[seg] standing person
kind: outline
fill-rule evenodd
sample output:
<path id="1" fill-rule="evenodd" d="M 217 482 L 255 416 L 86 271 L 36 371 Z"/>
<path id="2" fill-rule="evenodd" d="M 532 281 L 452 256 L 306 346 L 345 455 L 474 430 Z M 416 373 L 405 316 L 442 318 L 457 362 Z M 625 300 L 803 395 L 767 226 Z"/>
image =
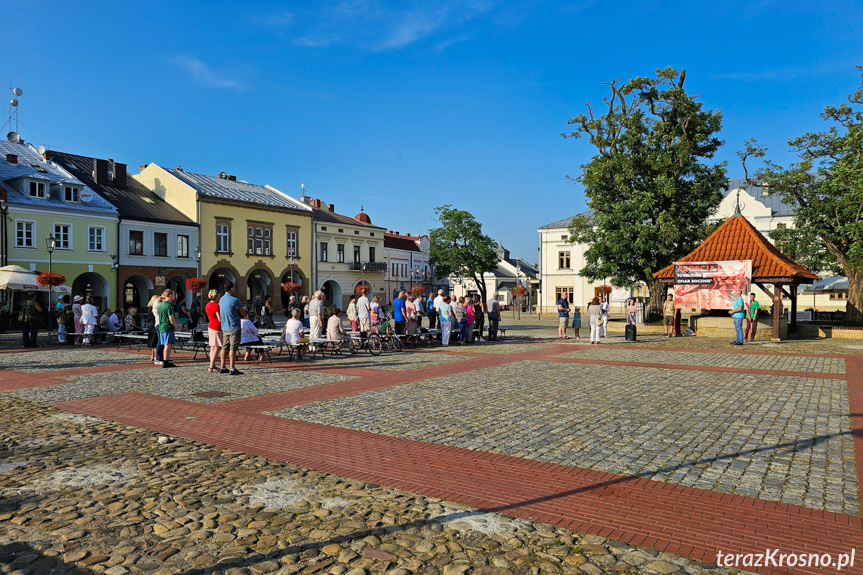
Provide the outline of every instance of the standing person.
<path id="1" fill-rule="evenodd" d="M 474 330 L 476 322 L 476 311 L 471 297 L 466 297 L 464 306 L 465 310 L 467 326 L 466 327 L 466 339 L 467 343 L 474 343 Z"/>
<path id="2" fill-rule="evenodd" d="M 600 304 L 600 308 L 602 313 L 602 332 L 601 337 L 607 337 L 607 327 L 609 319 L 609 315 L 610 307 L 608 301 L 608 295 L 605 295 L 602 300 Z"/>
<path id="3" fill-rule="evenodd" d="M 192 302 L 190 310 L 190 317 L 191 319 L 190 324 L 193 330 L 197 328 L 201 318 L 201 308 L 200 293 L 194 293 Z"/>
<path id="4" fill-rule="evenodd" d="M 442 338 L 441 340 L 443 346 L 448 346 L 452 330 L 451 314 L 452 310 L 449 296 L 445 296 L 440 304 L 438 310 L 440 317 L 441 334 Z"/>
<path id="5" fill-rule="evenodd" d="M 736 334 L 736 338 L 734 342 L 731 342 L 732 345 L 743 345 L 744 336 L 743 329 L 743 321 L 746 314 L 745 303 L 740 290 L 731 291 L 731 294 L 735 299 L 729 312 L 733 319 L 734 327 Z"/>
<path id="6" fill-rule="evenodd" d="M 37 302 L 38 292 L 28 292 L 29 298 L 22 305 L 22 309 L 20 313 L 23 339 L 23 347 L 28 348 L 34 348 L 38 347 L 37 341 L 38 333 L 38 314 L 43 311 L 41 305 Z"/>
<path id="7" fill-rule="evenodd" d="M 500 310 L 499 295 L 496 291 L 487 302 L 487 310 L 489 322 L 488 337 L 489 341 L 498 341 L 498 331 L 500 316 Z"/>
<path id="8" fill-rule="evenodd" d="M 588 307 L 588 317 L 590 328 L 590 336 L 591 344 L 599 344 L 602 322 L 602 313 L 599 300 L 596 296 L 591 301 Z"/>
<path id="9" fill-rule="evenodd" d="M 426 303 L 426 314 L 429 319 L 429 329 L 435 329 L 437 324 L 438 316 L 438 311 L 435 306 L 435 298 L 428 297 Z"/>
<path id="10" fill-rule="evenodd" d="M 756 296 L 754 293 L 750 293 L 749 298 L 749 304 L 746 313 L 746 326 L 744 336 L 744 340 L 749 339 L 754 342 L 756 337 L 757 327 L 758 327 L 757 320 L 760 309 L 760 303 L 756 300 Z"/>
<path id="11" fill-rule="evenodd" d="M 83 298 L 79 294 L 73 297 L 72 309 L 74 330 L 76 335 L 75 340 L 75 345 L 81 345 L 83 341 L 83 336 L 77 334 L 83 334 L 83 325 L 81 321 L 82 313 L 82 304 Z"/>
<path id="12" fill-rule="evenodd" d="M 418 294 L 414 303 L 416 314 L 417 331 L 422 327 L 422 319 L 425 315 L 425 311 L 426 307 L 423 301 L 423 294 Z"/>
<path id="13" fill-rule="evenodd" d="M 185 301 L 185 295 L 181 293 L 173 292 L 171 293 L 175 293 L 176 305 L 176 316 L 175 325 L 178 325 L 178 330 L 183 332 L 188 331 L 189 321 L 189 316 Z"/>
<path id="14" fill-rule="evenodd" d="M 627 306 L 627 324 L 636 325 L 637 307 L 635 299 L 630 299 Z"/>
<path id="15" fill-rule="evenodd" d="M 272 296 L 268 295 L 264 299 L 261 311 L 261 327 L 267 329 L 274 329 L 275 327 L 273 317 Z"/>
<path id="16" fill-rule="evenodd" d="M 453 309 L 455 320 L 458 324 L 459 328 L 459 344 L 462 345 L 466 344 L 467 317 L 464 305 L 465 299 L 462 295 L 456 300 L 454 300 Z"/>
<path id="17" fill-rule="evenodd" d="M 163 355 L 162 368 L 170 368 L 177 367 L 170 360 L 171 355 L 175 342 L 175 333 L 177 326 L 177 321 L 174 316 L 174 308 L 173 303 L 177 297 L 172 289 L 166 289 L 162 295 L 162 300 L 158 307 L 159 327 L 159 337 L 160 343 L 163 347 Z"/>
<path id="18" fill-rule="evenodd" d="M 483 338 L 483 332 L 484 328 L 486 307 L 484 302 L 478 297 L 476 303 L 474 303 L 476 327 L 476 330 L 478 334 L 478 341 L 482 342 L 486 342 L 487 340 Z"/>
<path id="19" fill-rule="evenodd" d="M 324 325 L 324 308 L 323 293 L 320 291 L 316 291 L 309 305 L 310 335 L 310 339 L 321 338 Z"/>
<path id="20" fill-rule="evenodd" d="M 404 335 L 406 326 L 406 317 L 405 313 L 406 307 L 406 297 L 404 291 L 400 291 L 393 303 L 393 317 L 395 332 L 399 335 Z"/>
<path id="21" fill-rule="evenodd" d="M 223 346 L 223 335 L 221 321 L 221 314 L 219 306 L 220 295 L 217 289 L 211 289 L 208 293 L 208 297 L 209 301 L 206 306 L 205 313 L 209 320 L 208 325 L 208 341 L 210 348 L 208 372 L 214 373 L 219 372 L 226 367 L 223 362 L 217 370 L 215 363 L 217 357 L 221 357 L 221 350 Z"/>
<path id="22" fill-rule="evenodd" d="M 250 320 L 254 322 L 262 317 L 263 304 L 262 300 L 261 295 L 256 295 L 254 301 L 253 305 L 254 311 L 255 316 Z"/>
<path id="23" fill-rule="evenodd" d="M 99 320 L 98 319 L 98 308 L 94 305 L 94 301 L 92 297 L 88 296 L 85 303 L 82 307 L 81 323 L 83 327 L 83 345 L 92 345 L 92 338 Z"/>
<path id="24" fill-rule="evenodd" d="M 575 306 L 572 311 L 573 315 L 572 326 L 576 340 L 580 339 L 581 315 L 580 308 L 579 306 Z"/>
<path id="25" fill-rule="evenodd" d="M 371 299 L 370 310 L 371 325 L 373 326 L 380 325 L 382 321 L 381 314 L 382 316 L 382 309 L 380 303 L 380 297 L 376 295 Z"/>
<path id="26" fill-rule="evenodd" d="M 69 295 L 62 295 L 59 299 L 56 305 L 58 329 L 58 340 L 59 344 L 64 345 L 67 343 L 66 336 L 66 330 L 70 320 L 71 316 L 68 312 L 70 312 L 69 305 Z"/>
<path id="27" fill-rule="evenodd" d="M 405 305 L 405 315 L 407 319 L 406 328 L 406 333 L 411 335 L 416 334 L 418 329 L 416 305 L 415 306 L 416 297 L 410 294 Z"/>
<path id="28" fill-rule="evenodd" d="M 371 330 L 370 303 L 367 296 L 368 292 L 367 288 L 363 287 L 360 291 L 360 297 L 357 301 L 356 305 L 357 309 L 357 316 L 359 331 L 364 335 Z"/>
<path id="29" fill-rule="evenodd" d="M 570 310 L 568 298 L 562 295 L 557 302 L 559 320 L 558 339 L 568 339 L 566 331 L 569 320 L 569 310 Z"/>
<path id="30" fill-rule="evenodd" d="M 351 326 L 351 331 L 355 332 L 358 331 L 358 323 L 357 296 L 353 293 L 350 298 L 346 313 L 347 317 L 350 322 Z"/>
<path id="31" fill-rule="evenodd" d="M 239 311 L 242 306 L 240 302 L 234 295 L 235 286 L 233 282 L 227 281 L 224 286 L 225 292 L 219 302 L 220 320 L 223 333 L 223 345 L 220 355 L 221 367 L 220 374 L 243 375 L 235 366 L 240 340 L 240 318 Z M 226 368 L 227 363 L 230 369 Z"/>
<path id="32" fill-rule="evenodd" d="M 676 313 L 674 303 L 674 298 L 673 294 L 669 293 L 666 300 L 663 305 L 663 317 L 664 333 L 665 337 L 672 337 L 674 328 L 674 321 Z"/>
<path id="33" fill-rule="evenodd" d="M 151 351 L 151 360 L 156 365 L 161 365 L 162 361 L 162 350 L 159 342 L 158 319 L 158 307 L 161 302 L 161 296 L 153 295 L 150 300 L 147 307 L 148 325 L 148 346 Z"/>
<path id="34" fill-rule="evenodd" d="M 310 300 L 308 296 L 303 296 L 301 302 L 303 309 L 303 317 L 304 325 L 307 330 L 310 329 L 310 316 L 309 312 Z"/>

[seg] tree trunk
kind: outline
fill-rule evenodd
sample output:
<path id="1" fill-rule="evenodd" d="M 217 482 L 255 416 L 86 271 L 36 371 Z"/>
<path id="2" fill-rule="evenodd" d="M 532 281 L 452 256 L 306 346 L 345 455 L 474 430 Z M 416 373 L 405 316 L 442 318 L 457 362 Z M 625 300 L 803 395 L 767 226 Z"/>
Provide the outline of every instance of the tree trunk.
<path id="1" fill-rule="evenodd" d="M 852 322 L 863 323 L 863 269 L 850 269 L 846 268 L 846 275 L 849 281 L 848 299 L 846 305 L 845 320 Z"/>
<path id="2" fill-rule="evenodd" d="M 663 310 L 663 304 L 666 298 L 666 292 L 669 285 L 655 280 L 649 283 L 650 295 L 650 301 L 648 311 L 648 321 L 652 321 L 656 318 L 662 316 Z"/>

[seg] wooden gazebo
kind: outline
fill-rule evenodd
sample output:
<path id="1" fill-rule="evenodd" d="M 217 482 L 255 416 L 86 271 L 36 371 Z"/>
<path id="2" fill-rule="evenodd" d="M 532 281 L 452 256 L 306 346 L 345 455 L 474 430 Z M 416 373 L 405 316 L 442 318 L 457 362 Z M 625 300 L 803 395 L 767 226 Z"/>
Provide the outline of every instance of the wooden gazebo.
<path id="1" fill-rule="evenodd" d="M 690 254 L 680 260 L 693 262 L 740 260 L 752 260 L 752 282 L 773 300 L 773 330 L 774 338 L 779 338 L 783 294 L 790 299 L 792 311 L 788 331 L 793 334 L 796 330 L 797 302 L 797 286 L 801 284 L 811 284 L 820 277 L 783 254 L 749 222 L 739 213 L 729 218 Z M 663 283 L 674 284 L 674 268 L 672 264 L 653 274 L 653 277 Z M 774 288 L 770 291 L 765 284 L 771 284 Z"/>

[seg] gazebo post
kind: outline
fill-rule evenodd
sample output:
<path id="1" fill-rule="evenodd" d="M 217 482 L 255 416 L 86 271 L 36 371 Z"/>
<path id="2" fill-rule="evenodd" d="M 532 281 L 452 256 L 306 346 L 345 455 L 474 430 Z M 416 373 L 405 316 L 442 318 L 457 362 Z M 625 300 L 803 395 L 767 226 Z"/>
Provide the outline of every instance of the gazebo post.
<path id="1" fill-rule="evenodd" d="M 797 295 L 798 285 L 790 285 L 791 293 L 791 315 L 789 325 L 789 334 L 792 333 L 797 334 Z"/>
<path id="2" fill-rule="evenodd" d="M 781 299 L 782 293 L 780 284 L 774 284 L 773 295 L 773 305 L 772 309 L 773 317 L 773 334 L 772 341 L 781 341 L 780 326 L 780 317 L 782 313 L 782 304 Z"/>

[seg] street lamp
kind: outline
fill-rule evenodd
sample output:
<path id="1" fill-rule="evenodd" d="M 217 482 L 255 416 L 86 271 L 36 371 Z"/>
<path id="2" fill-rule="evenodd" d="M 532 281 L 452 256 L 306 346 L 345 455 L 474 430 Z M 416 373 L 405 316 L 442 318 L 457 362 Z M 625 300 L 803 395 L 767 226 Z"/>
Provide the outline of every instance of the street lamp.
<path id="1" fill-rule="evenodd" d="M 362 278 L 362 282 L 363 286 L 367 286 L 364 274 L 366 269 L 366 263 L 363 263 L 361 266 Z"/>
<path id="2" fill-rule="evenodd" d="M 49 276 L 52 272 L 52 255 L 56 245 L 56 239 L 51 233 L 46 239 L 46 243 L 49 260 Z M 49 310 L 49 331 L 53 329 L 54 298 L 54 285 L 49 286 L 50 291 L 50 295 L 49 299 L 50 303 Z"/>
<path id="3" fill-rule="evenodd" d="M 194 256 L 196 261 L 198 278 L 199 277 L 200 277 L 202 272 L 201 267 L 201 257 L 202 253 L 199 246 L 196 246 L 195 250 L 194 251 Z"/>

